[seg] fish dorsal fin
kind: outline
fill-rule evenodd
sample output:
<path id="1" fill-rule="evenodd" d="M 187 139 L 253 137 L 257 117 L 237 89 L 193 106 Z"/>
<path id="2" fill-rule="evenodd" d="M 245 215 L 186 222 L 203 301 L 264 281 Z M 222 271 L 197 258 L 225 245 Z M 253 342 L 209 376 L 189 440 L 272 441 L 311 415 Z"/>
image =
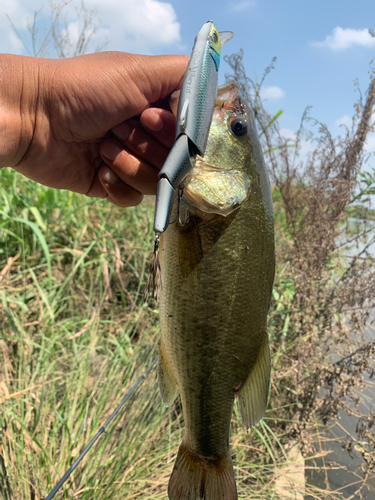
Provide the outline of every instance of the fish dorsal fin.
<path id="1" fill-rule="evenodd" d="M 158 366 L 158 380 L 159 390 L 162 401 L 165 406 L 171 406 L 177 395 L 178 387 L 173 375 L 169 362 L 167 358 L 163 342 L 161 340 L 160 344 L 160 348 Z"/>
<path id="2" fill-rule="evenodd" d="M 268 337 L 266 332 L 260 348 L 256 362 L 246 380 L 238 392 L 238 403 L 240 412 L 245 426 L 250 427 L 256 424 L 263 416 L 267 406 L 270 381 L 271 364 Z"/>

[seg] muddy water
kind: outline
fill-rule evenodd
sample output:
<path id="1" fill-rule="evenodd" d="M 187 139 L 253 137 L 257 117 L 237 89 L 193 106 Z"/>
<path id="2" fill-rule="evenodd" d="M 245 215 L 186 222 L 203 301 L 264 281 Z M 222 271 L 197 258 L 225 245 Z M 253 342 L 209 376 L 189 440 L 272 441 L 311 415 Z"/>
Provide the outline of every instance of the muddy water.
<path id="1" fill-rule="evenodd" d="M 340 410 L 338 424 L 329 424 L 324 432 L 320 431 L 315 440 L 315 448 L 317 452 L 329 452 L 323 459 L 306 461 L 306 471 L 305 476 L 307 484 L 326 490 L 341 492 L 342 498 L 354 500 L 375 500 L 375 472 L 368 478 L 361 491 L 362 496 L 359 495 L 358 489 L 363 483 L 363 475 L 360 471 L 360 467 L 365 464 L 359 449 L 353 449 L 350 454 L 342 445 L 347 439 L 358 436 L 356 430 L 358 418 Z M 375 411 L 375 381 L 367 379 L 367 388 L 359 394 L 361 402 L 356 409 L 363 414 L 368 414 L 370 410 Z M 314 496 L 306 496 L 306 500 L 312 500 Z M 375 331 L 372 337 L 375 341 Z"/>
<path id="2" fill-rule="evenodd" d="M 341 444 L 352 437 L 358 438 L 357 430 L 358 418 L 340 410 L 338 424 L 330 423 L 322 433 L 321 429 L 315 440 L 315 448 L 317 452 L 328 452 L 323 459 L 306 461 L 305 477 L 306 483 L 314 487 L 339 493 L 343 499 L 358 500 L 375 500 L 375 470 L 363 484 L 363 474 L 360 470 L 361 465 L 365 464 L 359 449 L 353 449 L 350 454 Z M 351 406 L 363 414 L 368 414 L 375 411 L 375 378 L 371 380 L 366 376 L 366 389 L 358 392 L 360 402 L 359 407 Z M 375 327 L 370 325 L 365 332 L 365 341 L 375 340 Z M 370 249 L 370 253 L 375 257 L 375 243 Z M 312 500 L 315 496 L 305 496 L 306 500 Z M 361 492 L 357 490 L 362 486 Z"/>

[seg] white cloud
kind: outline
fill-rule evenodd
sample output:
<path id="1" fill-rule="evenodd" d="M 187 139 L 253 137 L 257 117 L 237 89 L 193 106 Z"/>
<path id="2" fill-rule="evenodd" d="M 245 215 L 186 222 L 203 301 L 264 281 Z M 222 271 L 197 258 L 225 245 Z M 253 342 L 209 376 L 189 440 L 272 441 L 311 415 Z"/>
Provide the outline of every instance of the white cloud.
<path id="1" fill-rule="evenodd" d="M 262 88 L 260 93 L 263 100 L 267 99 L 268 100 L 277 100 L 285 96 L 285 92 L 280 88 L 276 86 L 270 86 Z"/>
<path id="2" fill-rule="evenodd" d="M 296 133 L 289 129 L 281 127 L 280 130 L 280 135 L 285 139 L 289 139 L 295 141 L 296 139 Z"/>
<path id="3" fill-rule="evenodd" d="M 141 51 L 139 50 L 151 51 L 154 47 L 177 44 L 180 42 L 180 25 L 177 21 L 177 16 L 172 5 L 168 3 L 155 0 L 123 0 L 121 3 L 116 0 L 88 0 L 92 7 L 97 6 L 99 16 L 105 25 L 111 26 L 111 39 L 119 41 L 123 40 L 127 46 L 126 50 Z M 115 37 L 120 36 L 119 40 Z"/>
<path id="4" fill-rule="evenodd" d="M 352 124 L 353 124 L 352 118 L 347 115 L 345 115 L 335 121 L 334 124 L 336 127 L 340 127 L 342 125 L 346 126 L 349 130 L 352 128 Z"/>
<path id="5" fill-rule="evenodd" d="M 104 36 L 109 40 L 106 49 L 153 54 L 165 50 L 171 51 L 179 46 L 181 38 L 180 33 L 180 24 L 177 19 L 176 13 L 171 3 L 154 0 L 94 0 L 85 0 L 85 6 L 88 11 L 97 10 L 94 19 L 100 26 L 93 40 L 91 51 L 102 41 Z M 39 34 L 42 38 L 44 30 L 50 26 L 50 10 L 46 2 L 31 0 L 9 0 L 0 4 L 0 28 L 2 35 L 0 42 L 0 52 L 21 53 L 21 44 L 5 14 L 9 15 L 16 28 L 25 40 L 30 41 L 30 37 L 27 32 L 27 19 L 31 20 L 35 12 L 40 10 L 38 17 Z M 61 26 L 62 34 L 69 35 L 71 42 L 76 42 L 80 28 L 77 18 L 77 11 L 80 7 L 80 0 L 74 0 L 66 4 L 62 11 L 66 23 L 65 27 Z"/>
<path id="6" fill-rule="evenodd" d="M 229 3 L 229 7 L 230 11 L 238 13 L 239 12 L 243 12 L 255 6 L 256 4 L 256 0 L 244 0 L 242 1 L 232 1 Z"/>
<path id="7" fill-rule="evenodd" d="M 357 29 L 343 28 L 339 27 L 334 28 L 331 35 L 327 35 L 324 41 L 320 41 L 310 42 L 310 45 L 317 47 L 326 48 L 335 52 L 350 48 L 354 46 L 373 47 L 375 46 L 375 38 L 370 35 L 368 29 Z"/>
<path id="8" fill-rule="evenodd" d="M 10 1 L 0 3 L 0 30 L 1 34 L 0 41 L 0 52 L 17 53 L 21 52 L 23 45 L 20 39 L 17 35 L 11 23 L 13 23 L 15 27 L 19 32 L 23 33 L 27 26 L 27 18 L 33 13 L 32 6 L 32 2 L 27 0 L 23 2 L 20 0 L 8 0 Z"/>
<path id="9" fill-rule="evenodd" d="M 368 135 L 365 142 L 364 150 L 369 153 L 371 153 L 375 152 L 375 134 L 368 134 Z"/>
<path id="10" fill-rule="evenodd" d="M 299 144 L 300 148 L 298 152 L 298 160 L 305 164 L 316 147 L 316 144 L 302 137 Z M 368 153 L 375 153 L 375 133 L 371 133 L 367 135 L 364 147 L 364 151 Z M 285 128 L 280 128 L 280 135 L 285 139 L 287 139 L 289 144 L 294 145 L 297 137 L 295 132 L 289 129 Z M 344 115 L 341 119 L 336 120 L 335 125 L 338 126 L 344 123 L 350 130 L 352 125 L 352 119 L 348 115 Z M 294 148 L 290 148 L 290 153 L 294 156 Z"/>
<path id="11" fill-rule="evenodd" d="M 23 44 L 19 37 L 18 37 L 14 31 L 12 31 L 8 33 L 7 41 L 9 49 L 7 50 L 10 52 L 20 53 L 21 52 L 23 48 Z"/>
<path id="12" fill-rule="evenodd" d="M 375 151 L 375 134 L 370 132 L 367 136 L 364 147 L 364 151 L 368 153 L 374 153 Z M 340 125 L 343 125 L 347 127 L 349 131 L 352 131 L 353 121 L 353 119 L 347 115 L 345 115 L 335 121 L 334 124 L 336 127 L 340 127 Z M 343 135 L 344 131 L 340 130 L 339 135 Z M 358 119 L 355 123 L 355 127 L 359 126 L 358 125 Z"/>
<path id="13" fill-rule="evenodd" d="M 297 161 L 305 164 L 308 160 L 310 155 L 314 149 L 314 146 L 311 141 L 304 139 L 300 137 L 299 145 Z M 297 134 L 293 131 L 289 129 L 285 128 L 280 128 L 280 134 L 283 138 L 288 140 L 288 144 L 292 145 L 296 144 Z M 290 155 L 294 156 L 295 152 L 298 152 L 294 148 L 290 148 L 289 151 Z"/>

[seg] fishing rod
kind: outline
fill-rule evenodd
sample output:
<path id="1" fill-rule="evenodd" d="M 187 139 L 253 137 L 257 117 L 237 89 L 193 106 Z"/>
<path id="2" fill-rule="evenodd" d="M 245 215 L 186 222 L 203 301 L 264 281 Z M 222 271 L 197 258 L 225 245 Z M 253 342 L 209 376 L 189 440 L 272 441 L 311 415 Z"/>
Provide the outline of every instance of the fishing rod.
<path id="1" fill-rule="evenodd" d="M 67 471 L 49 494 L 44 500 L 52 500 L 60 489 L 70 476 L 77 467 L 84 457 L 103 433 L 112 421 L 121 410 L 127 401 L 133 394 L 149 373 L 157 361 L 159 356 L 156 356 L 152 362 L 128 393 L 123 398 L 120 403 L 114 411 L 85 448 L 84 449 L 79 456 Z"/>

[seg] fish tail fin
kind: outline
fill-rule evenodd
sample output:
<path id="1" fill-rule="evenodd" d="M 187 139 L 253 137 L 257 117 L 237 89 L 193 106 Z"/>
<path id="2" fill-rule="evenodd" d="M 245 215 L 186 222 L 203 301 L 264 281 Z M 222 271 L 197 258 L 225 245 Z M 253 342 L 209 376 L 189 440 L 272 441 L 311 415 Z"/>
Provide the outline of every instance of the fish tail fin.
<path id="1" fill-rule="evenodd" d="M 169 500 L 237 500 L 238 498 L 232 463 L 228 449 L 227 455 L 211 460 L 202 457 L 190 450 L 188 446 L 183 442 L 180 447 L 169 483 L 168 490 Z"/>

